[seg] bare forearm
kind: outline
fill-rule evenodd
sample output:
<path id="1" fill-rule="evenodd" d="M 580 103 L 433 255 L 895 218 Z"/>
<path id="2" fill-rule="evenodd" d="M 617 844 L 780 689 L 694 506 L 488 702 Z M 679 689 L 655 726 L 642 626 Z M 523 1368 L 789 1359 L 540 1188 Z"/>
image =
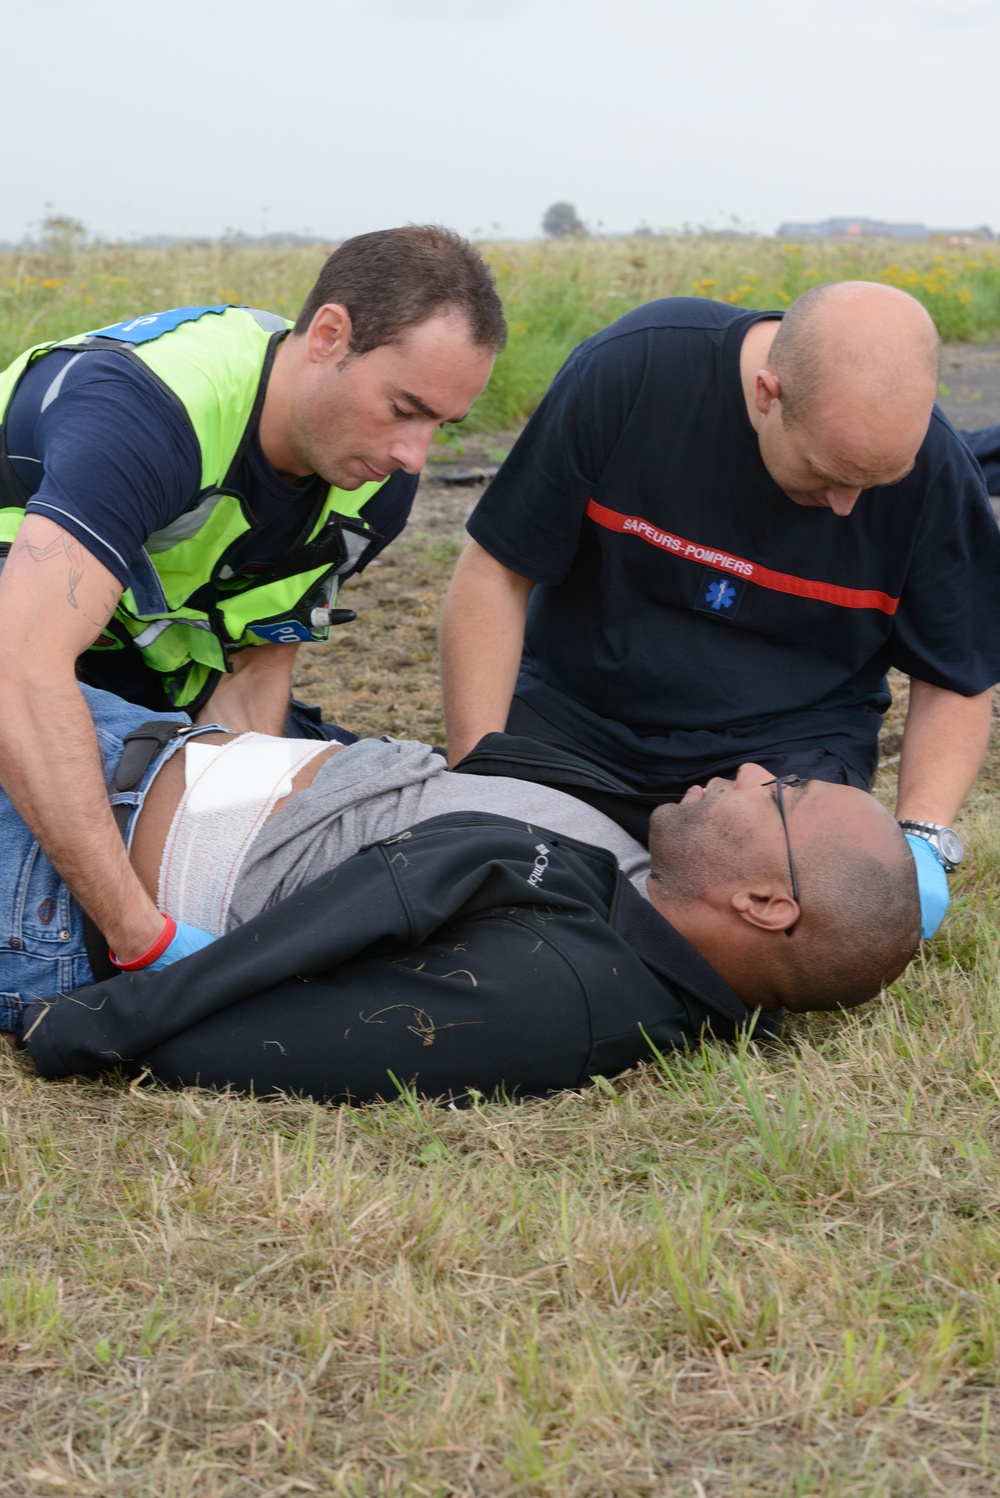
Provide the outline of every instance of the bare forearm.
<path id="1" fill-rule="evenodd" d="M 0 574 L 0 636 L 5 644 L 0 660 L 0 784 L 69 887 L 123 959 L 132 960 L 147 950 L 161 933 L 163 921 L 131 869 L 107 799 L 93 723 L 74 676 L 74 662 L 108 623 L 121 593 L 120 583 L 78 540 L 45 517 L 26 515 Z"/>
<path id="2" fill-rule="evenodd" d="M 523 649 L 525 610 L 534 583 L 498 563 L 473 541 L 460 559 L 444 606 L 441 628 L 441 666 L 449 761 L 456 764 L 487 732 L 504 730 Z"/>
<path id="3" fill-rule="evenodd" d="M 72 676 L 56 679 L 48 672 L 43 682 L 7 672 L 3 684 L 4 711 L 0 728 L 0 780 L 10 799 L 60 873 L 75 898 L 86 909 L 117 953 L 128 961 L 149 948 L 161 932 L 163 920 L 133 872 L 109 806 L 93 724 L 83 698 Z"/>
<path id="4" fill-rule="evenodd" d="M 910 685 L 910 701 L 901 751 L 896 815 L 900 818 L 950 824 L 956 816 L 981 765 L 989 737 L 992 707 L 990 691 L 970 698 L 912 679 Z"/>
<path id="5" fill-rule="evenodd" d="M 199 724 L 218 723 L 233 732 L 255 732 L 284 736 L 289 703 L 292 673 L 298 646 L 265 644 L 240 651 L 233 659 L 233 673 L 222 678 L 214 692 L 195 719 Z"/>

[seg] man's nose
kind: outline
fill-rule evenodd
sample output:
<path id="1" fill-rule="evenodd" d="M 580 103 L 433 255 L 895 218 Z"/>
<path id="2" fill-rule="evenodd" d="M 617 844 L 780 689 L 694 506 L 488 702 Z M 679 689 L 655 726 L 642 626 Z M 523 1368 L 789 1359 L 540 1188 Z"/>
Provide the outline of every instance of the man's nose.
<path id="1" fill-rule="evenodd" d="M 734 782 L 739 786 L 748 785 L 759 785 L 772 778 L 774 774 L 755 762 L 745 762 L 739 766 Z"/>
<path id="2" fill-rule="evenodd" d="M 423 468 L 436 425 L 433 421 L 419 426 L 414 425 L 392 440 L 389 447 L 389 455 L 394 463 L 408 473 L 415 474 Z"/>
<path id="3" fill-rule="evenodd" d="M 829 488 L 823 493 L 829 507 L 839 516 L 846 516 L 850 514 L 862 492 L 861 488 L 855 489 L 838 488 Z"/>

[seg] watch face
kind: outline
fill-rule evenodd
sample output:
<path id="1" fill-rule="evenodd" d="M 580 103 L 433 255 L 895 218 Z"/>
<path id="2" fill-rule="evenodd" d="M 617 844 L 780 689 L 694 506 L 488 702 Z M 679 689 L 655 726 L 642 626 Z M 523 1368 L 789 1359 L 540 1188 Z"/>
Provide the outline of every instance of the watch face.
<path id="1" fill-rule="evenodd" d="M 964 846 L 958 835 L 950 828 L 944 827 L 939 833 L 937 839 L 940 851 L 948 862 L 956 864 L 962 860 L 964 853 Z"/>

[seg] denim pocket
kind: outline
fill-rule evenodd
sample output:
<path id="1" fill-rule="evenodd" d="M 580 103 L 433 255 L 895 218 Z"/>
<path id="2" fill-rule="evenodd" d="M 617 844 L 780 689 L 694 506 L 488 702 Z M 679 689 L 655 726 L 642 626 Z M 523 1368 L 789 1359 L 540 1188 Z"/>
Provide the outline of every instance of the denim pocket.
<path id="1" fill-rule="evenodd" d="M 68 946 L 72 943 L 75 925 L 82 938 L 82 921 L 66 887 L 55 869 L 37 843 L 33 844 L 22 868 L 16 896 L 14 928 L 11 933 L 12 944 L 19 940 L 26 950 L 53 955 L 53 946 Z"/>
<path id="2" fill-rule="evenodd" d="M 68 992 L 93 981 L 83 936 L 82 909 L 73 901 L 52 864 L 24 828 L 23 846 L 10 851 L 11 873 L 17 876 L 8 884 L 0 880 L 3 907 L 0 914 L 0 992 L 28 1002 L 36 998 L 50 998 L 60 992 Z M 16 864 L 16 853 L 24 855 L 19 869 Z"/>

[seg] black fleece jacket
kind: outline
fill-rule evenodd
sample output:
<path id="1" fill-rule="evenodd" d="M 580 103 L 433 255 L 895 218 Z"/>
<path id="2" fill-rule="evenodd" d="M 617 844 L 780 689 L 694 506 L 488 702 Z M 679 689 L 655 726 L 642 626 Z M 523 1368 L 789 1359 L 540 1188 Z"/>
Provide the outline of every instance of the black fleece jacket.
<path id="1" fill-rule="evenodd" d="M 250 1088 L 258 1095 L 280 1089 L 332 1100 L 392 1097 L 400 1084 L 412 1084 L 425 1096 L 463 1097 L 471 1091 L 528 1095 L 585 1084 L 594 1074 L 613 1075 L 654 1053 L 697 1042 L 704 1031 L 732 1038 L 751 1013 L 695 949 L 633 889 L 606 851 L 502 817 L 458 813 L 433 819 L 361 852 L 272 909 L 161 973 L 126 974 L 24 1010 L 23 1041 L 44 1077 L 146 1068 L 168 1084 Z M 758 1014 L 756 1034 L 774 1034 L 774 1018 Z"/>

